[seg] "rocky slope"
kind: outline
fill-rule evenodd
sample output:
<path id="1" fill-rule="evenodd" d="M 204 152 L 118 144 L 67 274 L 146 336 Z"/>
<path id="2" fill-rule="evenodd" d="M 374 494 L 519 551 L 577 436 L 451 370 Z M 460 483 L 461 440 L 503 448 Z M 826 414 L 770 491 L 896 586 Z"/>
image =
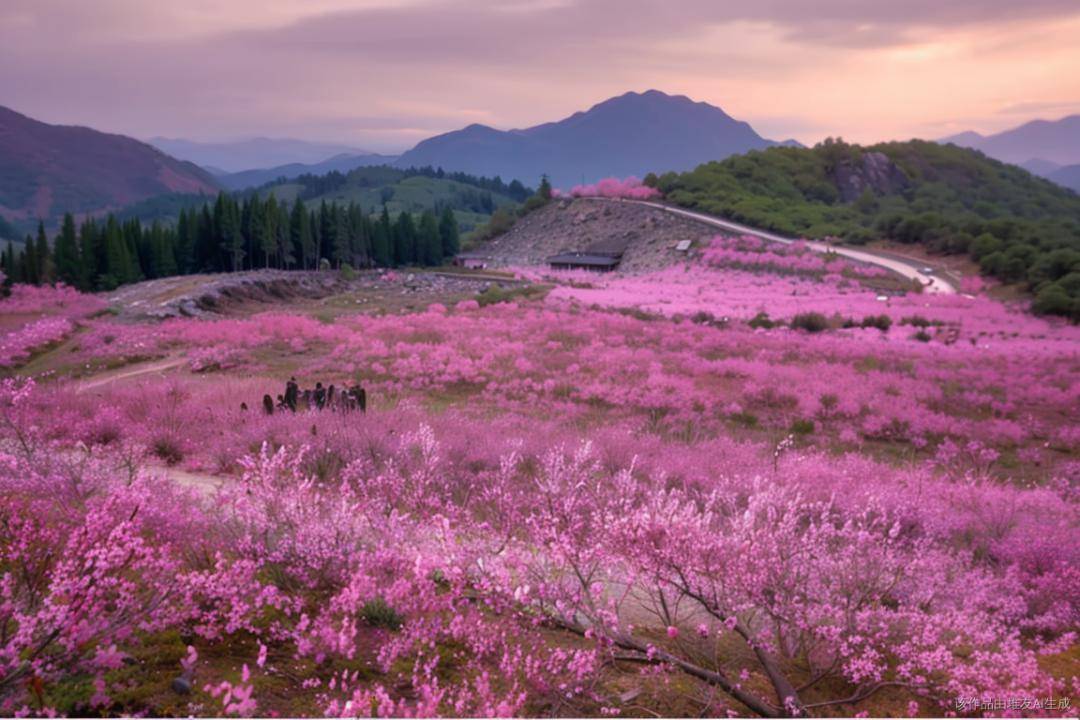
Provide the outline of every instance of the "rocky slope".
<path id="1" fill-rule="evenodd" d="M 690 241 L 694 248 L 717 233 L 700 223 L 678 217 L 658 209 L 638 204 L 582 198 L 555 201 L 521 219 L 511 230 L 475 250 L 491 256 L 493 267 L 544 265 L 549 256 L 563 252 L 580 251 L 622 251 L 624 256 L 617 271 L 626 273 L 641 272 L 668 266 L 686 257 L 686 253 L 675 250 L 679 241 Z"/>

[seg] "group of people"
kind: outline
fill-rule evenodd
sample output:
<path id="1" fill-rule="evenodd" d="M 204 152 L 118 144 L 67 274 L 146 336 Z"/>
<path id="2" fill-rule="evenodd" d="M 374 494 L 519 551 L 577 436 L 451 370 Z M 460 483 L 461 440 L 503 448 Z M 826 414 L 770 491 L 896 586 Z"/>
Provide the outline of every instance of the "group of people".
<path id="1" fill-rule="evenodd" d="M 327 409 L 348 412 L 358 411 L 366 413 L 367 399 L 366 390 L 359 385 L 348 386 L 339 390 L 332 384 L 325 388 L 321 382 L 317 382 L 314 388 L 301 390 L 294 376 L 287 381 L 284 394 L 278 394 L 276 403 L 269 393 L 263 396 L 263 409 L 265 414 L 271 415 L 275 412 L 306 410 L 312 409 L 321 410 Z"/>

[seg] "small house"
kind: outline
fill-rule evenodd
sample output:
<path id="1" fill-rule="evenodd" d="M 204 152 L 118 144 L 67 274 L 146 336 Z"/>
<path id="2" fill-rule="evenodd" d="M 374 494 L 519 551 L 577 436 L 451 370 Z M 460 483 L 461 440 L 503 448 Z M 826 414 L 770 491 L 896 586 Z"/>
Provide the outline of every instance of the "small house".
<path id="1" fill-rule="evenodd" d="M 569 270 L 580 269 L 598 272 L 609 272 L 615 269 L 621 260 L 621 256 L 580 252 L 566 252 L 551 256 L 547 260 L 553 270 Z"/>
<path id="2" fill-rule="evenodd" d="M 459 252 L 454 258 L 453 264 L 468 269 L 486 269 L 493 260 L 492 256 L 482 252 L 476 251 Z"/>

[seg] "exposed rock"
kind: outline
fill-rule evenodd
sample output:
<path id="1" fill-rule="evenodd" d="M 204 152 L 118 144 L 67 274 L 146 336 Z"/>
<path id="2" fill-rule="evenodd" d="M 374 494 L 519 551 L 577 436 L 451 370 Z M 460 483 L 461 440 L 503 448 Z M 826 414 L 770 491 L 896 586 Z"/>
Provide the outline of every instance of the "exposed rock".
<path id="1" fill-rule="evenodd" d="M 174 692 L 183 695 L 191 694 L 193 687 L 191 680 L 186 675 L 182 675 L 177 677 L 172 681 L 171 686 Z"/>
<path id="2" fill-rule="evenodd" d="M 852 202 L 859 198 L 867 188 L 877 195 L 894 194 L 907 188 L 910 182 L 901 169 L 882 152 L 864 152 L 858 161 L 847 160 L 838 164 L 833 173 L 833 179 L 844 202 Z"/>
<path id="3" fill-rule="evenodd" d="M 565 252 L 582 252 L 623 255 L 617 271 L 628 273 L 650 271 L 683 261 L 687 255 L 674 250 L 679 241 L 688 240 L 698 246 L 719 232 L 701 224 L 646 205 L 593 199 L 577 199 L 553 202 L 521 219 L 510 231 L 492 240 L 477 251 L 491 255 L 495 267 L 544 265 L 548 257 Z"/>

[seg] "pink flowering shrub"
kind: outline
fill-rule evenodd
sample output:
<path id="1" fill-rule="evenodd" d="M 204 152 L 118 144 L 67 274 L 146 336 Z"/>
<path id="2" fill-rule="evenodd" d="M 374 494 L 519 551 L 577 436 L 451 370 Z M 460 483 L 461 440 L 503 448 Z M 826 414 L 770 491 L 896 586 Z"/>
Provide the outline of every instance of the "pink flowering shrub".
<path id="1" fill-rule="evenodd" d="M 600 180 L 594 184 L 578 185 L 572 187 L 567 194 L 556 190 L 554 194 L 558 197 L 566 196 L 573 197 L 590 197 L 621 198 L 639 200 L 646 200 L 658 198 L 661 194 L 657 189 L 643 184 L 640 179 L 633 177 L 623 179 L 613 178 L 607 178 Z"/>
<path id="2" fill-rule="evenodd" d="M 405 315 L 343 315 L 329 322 L 285 312 L 142 325 L 42 311 L 18 325 L 67 321 L 55 379 L 0 381 L 0 668 L 0 709 L 5 714 L 160 712 L 130 692 L 136 657 L 163 641 L 178 651 L 171 664 L 192 690 L 176 712 L 237 716 L 273 714 L 280 687 L 304 695 L 313 714 L 411 716 L 613 715 L 638 710 L 617 698 L 628 671 L 636 684 L 677 687 L 702 714 L 823 715 L 876 712 L 879 697 L 923 713 L 950 713 L 958 696 L 1034 698 L 1075 694 L 1074 680 L 1040 659 L 1074 653 L 1080 619 L 1080 506 L 1075 409 L 1080 401 L 1076 328 L 1030 316 L 982 296 L 878 295 L 859 286 L 858 271 L 817 256 L 734 241 L 707 249 L 701 262 L 637 276 L 577 276 L 523 269 L 559 284 L 543 301 L 439 304 Z M 367 413 L 260 411 L 260 398 L 281 392 L 284 372 L 297 373 L 302 384 L 361 382 L 370 394 Z M 90 383 L 64 374 L 144 359 L 165 359 Z M 794 329 L 786 321 L 813 312 L 827 319 L 820 333 Z M 21 359 L 42 344 L 12 343 Z"/>
<path id="3" fill-rule="evenodd" d="M 719 268 L 730 268 L 754 271 L 762 270 L 783 275 L 789 274 L 842 282 L 841 276 L 863 278 L 888 276 L 888 271 L 880 267 L 846 260 L 813 251 L 801 243 L 786 245 L 774 242 L 768 242 L 752 236 L 733 237 L 720 235 L 713 238 L 702 253 L 701 260 L 708 266 Z"/>
<path id="4" fill-rule="evenodd" d="M 28 324 L 18 330 L 0 336 L 0 367 L 11 367 L 19 364 L 28 359 L 35 351 L 60 341 L 69 335 L 74 329 L 72 322 L 65 317 L 48 317 Z"/>
<path id="5" fill-rule="evenodd" d="M 10 296 L 0 299 L 0 368 L 13 367 L 22 364 L 37 351 L 63 340 L 74 332 L 79 321 L 103 310 L 106 304 L 97 297 L 83 294 L 66 285 L 40 286 L 17 284 L 12 287 Z"/>
<path id="6" fill-rule="evenodd" d="M 224 714 L 247 715 L 264 710 L 253 679 L 276 671 L 264 648 L 319 664 L 364 663 L 382 674 L 374 683 L 346 669 L 312 680 L 326 715 L 516 715 L 556 697 L 593 707 L 600 668 L 615 655 L 692 676 L 759 714 L 820 713 L 897 686 L 946 711 L 957 695 L 1040 697 L 1069 690 L 1038 668 L 1038 652 L 1059 652 L 1080 620 L 1076 497 L 1064 491 L 1011 487 L 979 480 L 962 484 L 924 469 L 893 469 L 857 456 L 835 457 L 790 447 L 781 455 L 719 439 L 683 445 L 610 428 L 583 445 L 553 423 L 538 433 L 536 420 L 472 422 L 457 414 L 439 419 L 408 407 L 361 416 L 290 414 L 250 421 L 254 434 L 276 432 L 285 443 L 240 458 L 238 479 L 207 498 L 145 473 L 117 474 L 110 449 L 92 449 L 84 460 L 49 452 L 51 430 L 35 421 L 58 396 L 9 379 L 0 398 L 0 427 L 15 451 L 0 456 L 0 500 L 10 542 L 0 543 L 3 626 L 12 629 L 0 654 L 0 700 L 11 713 L 76 670 L 96 675 L 96 702 L 108 702 L 115 663 L 149 634 L 175 628 L 209 646 L 254 636 L 262 648 L 240 678 L 206 677 L 192 649 L 184 663 Z M 736 665 L 716 666 L 707 659 L 733 642 L 746 646 Z M 582 637 L 578 646 L 540 638 L 540 622 Z M 655 611 L 662 641 L 641 621 Z M 174 403 L 198 396 L 176 388 Z"/>
<path id="7" fill-rule="evenodd" d="M 55 285 L 44 285 L 40 286 L 21 284 L 12 286 L 10 295 L 0 301 L 0 315 L 13 314 L 55 314 L 71 318 L 85 317 L 101 311 L 105 308 L 105 302 L 97 296 L 84 294 L 69 286 L 60 283 Z"/>

